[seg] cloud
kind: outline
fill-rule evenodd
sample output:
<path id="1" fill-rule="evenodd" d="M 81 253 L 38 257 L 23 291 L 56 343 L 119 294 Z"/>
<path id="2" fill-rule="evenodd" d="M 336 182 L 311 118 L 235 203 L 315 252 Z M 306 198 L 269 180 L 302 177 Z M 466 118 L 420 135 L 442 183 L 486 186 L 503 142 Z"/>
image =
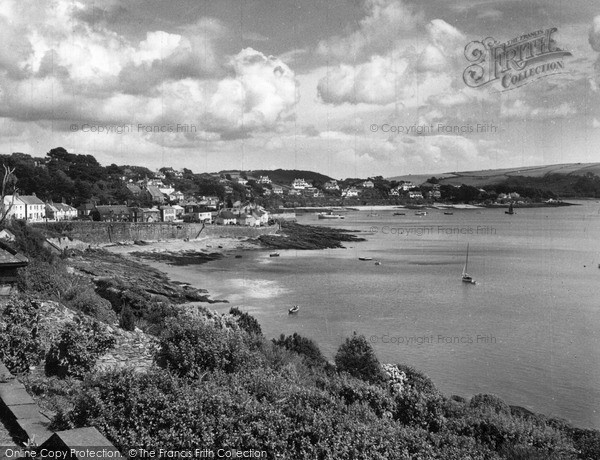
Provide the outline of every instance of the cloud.
<path id="1" fill-rule="evenodd" d="M 428 98 L 437 95 L 457 91 L 456 85 L 461 84 L 458 79 L 461 74 L 459 61 L 465 41 L 464 35 L 454 27 L 442 20 L 436 19 L 426 25 L 428 41 L 420 50 L 412 48 L 398 47 L 384 55 L 374 55 L 366 62 L 355 65 L 343 63 L 329 70 L 327 75 L 319 81 L 317 89 L 320 97 L 323 102 L 339 105 L 345 103 L 357 104 L 364 103 L 383 105 L 400 101 L 406 106 L 416 106 L 426 103 Z"/>
<path id="2" fill-rule="evenodd" d="M 54 129 L 65 130 L 70 122 L 91 123 L 198 124 L 209 134 L 197 134 L 196 138 L 213 139 L 212 132 L 229 138 L 249 135 L 250 131 L 275 129 L 297 102 L 296 78 L 290 67 L 279 59 L 248 48 L 228 57 L 217 52 L 215 41 L 225 38 L 228 32 L 223 24 L 211 18 L 203 18 L 172 33 L 160 30 L 148 31 L 143 38 L 135 40 L 108 29 L 102 21 L 91 23 L 83 19 L 88 7 L 81 3 L 62 0 L 47 2 L 0 0 L 0 38 L 10 45 L 0 48 L 0 115 L 9 119 L 34 121 L 40 125 L 49 120 L 56 122 Z M 188 136 L 186 143 L 194 140 L 194 136 Z"/>
<path id="3" fill-rule="evenodd" d="M 364 6 L 367 15 L 360 21 L 357 30 L 345 36 L 336 36 L 320 41 L 317 47 L 317 52 L 321 55 L 342 60 L 360 60 L 373 54 L 382 54 L 390 50 L 390 46 L 399 38 L 401 33 L 414 29 L 423 19 L 422 14 L 400 0 L 366 0 Z"/>
<path id="4" fill-rule="evenodd" d="M 589 31 L 589 42 L 591 46 L 594 51 L 600 52 L 600 15 L 594 18 L 592 25 Z"/>

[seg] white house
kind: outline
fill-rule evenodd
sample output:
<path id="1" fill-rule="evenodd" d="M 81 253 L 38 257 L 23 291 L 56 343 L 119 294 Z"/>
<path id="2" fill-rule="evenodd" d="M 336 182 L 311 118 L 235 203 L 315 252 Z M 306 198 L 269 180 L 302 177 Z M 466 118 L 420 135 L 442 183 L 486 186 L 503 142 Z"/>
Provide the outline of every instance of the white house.
<path id="1" fill-rule="evenodd" d="M 272 192 L 275 194 L 279 195 L 283 195 L 283 189 L 282 187 L 277 185 L 273 185 L 272 188 Z"/>
<path id="2" fill-rule="evenodd" d="M 374 188 L 374 184 L 371 180 L 367 180 L 367 181 L 362 182 L 361 186 L 364 188 Z"/>
<path id="3" fill-rule="evenodd" d="M 419 191 L 409 191 L 409 198 L 412 199 L 422 199 L 423 197 L 422 193 Z"/>
<path id="4" fill-rule="evenodd" d="M 293 189 L 300 190 L 302 190 L 311 186 L 309 183 L 308 183 L 303 179 L 294 179 L 294 180 L 291 185 Z"/>
<path id="5" fill-rule="evenodd" d="M 25 219 L 29 221 L 36 222 L 43 221 L 45 217 L 45 203 L 34 195 L 24 195 L 18 197 L 25 205 Z"/>
<path id="6" fill-rule="evenodd" d="M 410 189 L 415 187 L 415 185 L 410 181 L 406 181 L 401 183 L 401 186 L 404 191 L 409 191 Z"/>
<path id="7" fill-rule="evenodd" d="M 337 180 L 333 180 L 326 182 L 324 185 L 324 189 L 327 190 L 331 191 L 332 190 L 339 190 L 339 186 L 337 182 Z"/>
<path id="8" fill-rule="evenodd" d="M 260 176 L 258 183 L 263 184 L 270 184 L 272 183 L 271 179 L 267 176 Z"/>
<path id="9" fill-rule="evenodd" d="M 350 187 L 348 188 L 343 190 L 342 192 L 342 196 L 345 197 L 358 197 L 359 195 L 359 190 L 354 187 Z"/>
<path id="10" fill-rule="evenodd" d="M 18 196 L 10 195 L 4 196 L 4 209 L 8 209 L 12 203 L 12 207 L 8 210 L 7 215 L 7 219 L 13 218 L 16 219 L 26 219 L 25 203 L 20 200 Z"/>

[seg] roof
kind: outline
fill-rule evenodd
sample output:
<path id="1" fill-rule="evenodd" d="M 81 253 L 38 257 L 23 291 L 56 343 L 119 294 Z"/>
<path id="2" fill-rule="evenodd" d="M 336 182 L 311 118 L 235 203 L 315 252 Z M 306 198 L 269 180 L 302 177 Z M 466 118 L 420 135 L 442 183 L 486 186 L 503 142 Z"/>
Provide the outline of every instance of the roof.
<path id="1" fill-rule="evenodd" d="M 18 198 L 22 201 L 27 205 L 44 205 L 44 202 L 35 196 L 33 195 L 22 195 Z"/>
<path id="2" fill-rule="evenodd" d="M 4 202 L 6 205 L 10 205 L 11 203 L 14 205 L 24 205 L 25 203 L 19 199 L 19 196 L 14 196 L 14 201 L 13 199 L 13 195 L 6 195 L 4 198 Z"/>
<path id="3" fill-rule="evenodd" d="M 65 445 L 69 447 L 93 446 L 93 448 L 105 447 L 111 447 L 116 450 L 116 449 L 95 427 L 88 427 L 84 428 L 80 428 L 63 431 L 56 431 L 45 443 L 51 444 L 60 441 Z"/>
<path id="4" fill-rule="evenodd" d="M 147 191 L 154 197 L 158 197 L 163 198 L 164 196 L 162 192 L 160 191 L 158 187 L 154 186 L 147 186 Z"/>
<path id="5" fill-rule="evenodd" d="M 126 186 L 133 194 L 140 193 L 142 192 L 142 190 L 138 185 L 132 184 L 127 184 Z"/>
<path id="6" fill-rule="evenodd" d="M 224 219 L 234 219 L 237 217 L 230 211 L 221 211 L 221 212 L 218 217 L 220 217 Z"/>
<path id="7" fill-rule="evenodd" d="M 22 267 L 27 265 L 29 261 L 28 258 L 21 254 L 20 254 L 9 246 L 4 243 L 0 241 L 0 267 Z"/>
<path id="8" fill-rule="evenodd" d="M 63 203 L 53 203 L 52 205 L 57 209 L 61 211 L 71 211 L 75 210 L 75 208 L 67 204 Z"/>
<path id="9" fill-rule="evenodd" d="M 129 213 L 130 211 L 129 207 L 125 205 L 98 205 L 100 206 L 96 206 L 96 208 L 100 214 L 108 214 L 112 213 L 116 214 Z"/>

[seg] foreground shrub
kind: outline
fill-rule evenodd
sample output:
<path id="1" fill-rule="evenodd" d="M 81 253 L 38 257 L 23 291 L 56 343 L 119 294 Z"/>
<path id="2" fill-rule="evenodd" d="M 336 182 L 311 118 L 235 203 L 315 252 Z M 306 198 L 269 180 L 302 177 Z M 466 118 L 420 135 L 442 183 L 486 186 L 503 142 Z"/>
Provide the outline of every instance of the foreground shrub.
<path id="1" fill-rule="evenodd" d="M 339 348 L 335 358 L 335 363 L 339 371 L 346 372 L 355 377 L 371 383 L 378 383 L 385 380 L 383 371 L 373 349 L 364 336 L 355 334 L 350 338 L 346 338 L 345 342 Z"/>
<path id="2" fill-rule="evenodd" d="M 245 333 L 229 329 L 217 329 L 213 324 L 207 323 L 200 318 L 186 315 L 182 315 L 168 320 L 160 337 L 160 347 L 156 356 L 157 363 L 162 367 L 170 369 L 177 375 L 181 377 L 197 378 L 207 371 L 220 370 L 227 372 L 234 372 L 249 364 L 252 354 L 248 344 L 249 336 Z"/>
<path id="3" fill-rule="evenodd" d="M 122 308 L 119 321 L 119 327 L 127 331 L 134 331 L 135 327 L 135 316 L 131 308 L 127 305 Z"/>
<path id="4" fill-rule="evenodd" d="M 296 333 L 292 333 L 294 334 L 286 337 L 283 333 L 280 335 L 279 339 L 272 339 L 272 342 L 277 346 L 282 347 L 290 351 L 298 354 L 306 358 L 311 365 L 323 366 L 327 364 L 327 361 L 314 341 L 307 338 L 303 337 Z"/>
<path id="5" fill-rule="evenodd" d="M 16 297 L 11 297 L 4 307 L 0 306 L 0 359 L 12 374 L 28 373 L 30 367 L 38 364 L 43 357 L 43 347 L 38 334 L 39 310 L 39 304 L 31 299 Z"/>
<path id="6" fill-rule="evenodd" d="M 386 371 L 397 376 L 389 382 L 394 383 L 391 389 L 395 396 L 396 410 L 393 416 L 404 424 L 418 426 L 434 432 L 441 430 L 445 423 L 446 401 L 430 379 L 424 374 L 406 365 L 398 364 L 394 366 L 386 366 Z"/>
<path id="7" fill-rule="evenodd" d="M 26 267 L 18 269 L 19 274 L 17 282 L 17 286 L 20 292 L 25 292 L 30 295 L 34 295 L 46 300 L 51 300 L 60 301 L 64 294 L 70 288 L 69 277 L 63 262 L 59 261 L 53 263 L 46 261 L 33 259 Z"/>
<path id="8" fill-rule="evenodd" d="M 348 405 L 332 395 L 313 387 L 301 386 L 274 374 L 257 371 L 231 374 L 209 373 L 201 383 L 176 378 L 168 372 L 158 369 L 145 374 L 120 371 L 89 376 L 76 396 L 72 410 L 64 411 L 54 420 L 54 430 L 94 425 L 121 451 L 134 447 L 176 449 L 201 447 L 213 450 L 246 446 L 267 452 L 267 458 L 287 458 L 297 460 L 332 459 L 372 459 L 377 460 L 400 459 L 499 459 L 483 447 L 477 445 L 471 440 L 454 435 L 443 439 L 419 429 L 401 426 L 392 420 L 378 418 L 367 406 L 356 403 Z"/>
<path id="9" fill-rule="evenodd" d="M 77 317 L 73 323 L 68 323 L 60 334 L 58 341 L 52 344 L 46 356 L 45 370 L 47 376 L 69 377 L 82 378 L 86 374 L 91 371 L 99 357 L 114 346 L 115 340 L 106 330 L 102 324 L 94 320 L 84 317 Z"/>
<path id="10" fill-rule="evenodd" d="M 509 405 L 505 403 L 502 399 L 494 395 L 486 394 L 477 394 L 470 399 L 469 405 L 471 408 L 478 409 L 488 409 L 493 411 L 499 414 L 511 414 L 511 410 Z"/>
<path id="11" fill-rule="evenodd" d="M 262 336 L 262 330 L 259 322 L 254 317 L 247 313 L 242 311 L 236 307 L 232 307 L 229 312 L 229 313 L 235 317 L 241 329 L 242 329 L 251 334 Z"/>

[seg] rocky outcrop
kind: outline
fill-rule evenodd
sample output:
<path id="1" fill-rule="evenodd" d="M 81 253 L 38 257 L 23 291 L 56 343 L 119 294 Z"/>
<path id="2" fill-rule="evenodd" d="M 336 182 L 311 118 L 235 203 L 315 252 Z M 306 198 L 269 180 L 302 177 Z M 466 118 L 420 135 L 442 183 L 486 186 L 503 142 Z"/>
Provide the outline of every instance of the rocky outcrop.
<path id="1" fill-rule="evenodd" d="M 289 222 L 281 223 L 281 231 L 276 235 L 262 235 L 257 240 L 261 245 L 274 249 L 292 249 L 305 250 L 335 248 L 343 248 L 343 242 L 356 242 L 365 241 L 365 239 L 358 237 L 348 230 L 318 226 L 302 225 Z"/>
<path id="2" fill-rule="evenodd" d="M 218 302 L 209 298 L 206 290 L 194 288 L 188 285 L 171 281 L 165 274 L 158 270 L 125 257 L 121 255 L 98 249 L 91 249 L 70 258 L 68 263 L 76 273 L 89 277 L 95 283 L 98 294 L 110 301 L 113 306 L 118 306 L 121 299 L 132 292 L 140 293 L 144 297 L 179 304 L 195 301 L 211 303 Z"/>

